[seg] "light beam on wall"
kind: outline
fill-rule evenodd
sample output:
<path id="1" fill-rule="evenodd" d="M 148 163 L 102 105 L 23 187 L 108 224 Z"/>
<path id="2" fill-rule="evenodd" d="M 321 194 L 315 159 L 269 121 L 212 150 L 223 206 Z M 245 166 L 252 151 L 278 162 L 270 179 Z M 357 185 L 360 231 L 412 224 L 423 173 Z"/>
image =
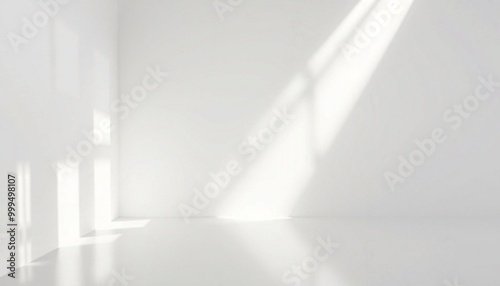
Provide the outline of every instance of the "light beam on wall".
<path id="1" fill-rule="evenodd" d="M 387 9 L 392 0 L 380 1 L 376 3 L 372 0 L 364 0 L 357 4 L 324 44 L 310 60 L 306 70 L 296 75 L 272 107 L 286 106 L 294 112 L 296 117 L 283 133 L 276 135 L 273 142 L 257 155 L 257 159 L 244 167 L 243 171 L 236 180 L 232 188 L 224 193 L 222 205 L 218 211 L 218 217 L 241 219 L 266 219 L 290 216 L 293 209 L 315 171 L 316 159 L 324 155 L 330 148 L 390 44 L 412 4 L 413 0 L 400 1 L 400 12 L 393 14 L 390 23 L 381 29 L 375 37 L 352 58 L 346 57 L 343 50 L 357 35 L 357 31 L 373 24 L 375 20 L 374 14 Z M 266 116 L 273 114 L 271 109 Z"/>
<path id="2" fill-rule="evenodd" d="M 77 166 L 70 171 L 66 171 L 60 168 L 57 175 L 58 205 L 58 222 L 59 246 L 63 247 L 71 245 L 80 237 L 80 220 L 79 211 L 80 207 L 79 202 L 79 170 Z"/>

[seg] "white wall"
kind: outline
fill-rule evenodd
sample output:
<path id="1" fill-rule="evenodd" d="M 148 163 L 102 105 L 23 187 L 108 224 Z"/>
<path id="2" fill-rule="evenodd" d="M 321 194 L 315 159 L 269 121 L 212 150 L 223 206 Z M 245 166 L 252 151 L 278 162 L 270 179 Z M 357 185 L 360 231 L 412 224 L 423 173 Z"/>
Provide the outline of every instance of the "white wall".
<path id="1" fill-rule="evenodd" d="M 69 172 L 57 172 L 54 164 L 67 164 L 68 148 L 77 149 L 80 143 L 86 140 L 82 132 L 92 130 L 102 117 L 110 117 L 114 124 L 117 117 L 110 113 L 110 102 L 117 99 L 116 73 L 117 63 L 117 22 L 115 1 L 101 1 L 73 0 L 64 5 L 58 4 L 49 6 L 52 15 L 46 23 L 41 22 L 37 32 L 27 42 L 20 45 L 17 54 L 9 41 L 9 32 L 22 35 L 23 17 L 31 20 L 34 14 L 43 11 L 37 1 L 0 1 L 0 95 L 1 99 L 0 112 L 1 150 L 0 183 L 5 189 L 7 172 L 16 173 L 18 181 L 18 266 L 37 258 L 59 246 L 74 242 L 80 236 L 94 229 L 96 223 L 103 215 L 95 212 L 103 207 L 96 203 L 96 198 L 106 193 L 110 219 L 117 216 L 117 170 L 116 166 L 117 148 L 116 134 L 112 133 L 79 162 L 68 167 Z M 6 192 L 0 198 L 2 214 L 0 220 L 3 227 L 6 222 Z M 1 255 L 6 256 L 6 241 L 2 238 Z M 109 181 L 102 181 L 103 172 L 109 172 Z M 44 19 L 42 14 L 37 21 Z"/>
<path id="2" fill-rule="evenodd" d="M 168 81 L 155 90 L 130 113 L 120 128 L 121 216 L 180 216 L 179 203 L 192 206 L 193 188 L 202 189 L 211 179 L 210 172 L 222 171 L 230 160 L 238 161 L 242 170 L 198 215 L 244 217 L 363 215 L 448 215 L 471 216 L 500 215 L 498 166 L 500 135 L 498 110 L 500 102 L 497 95 L 480 103 L 480 107 L 456 131 L 442 117 L 444 112 L 475 92 L 479 76 L 491 75 L 500 81 L 500 58 L 498 54 L 500 20 L 495 13 L 500 5 L 490 1 L 417 1 L 403 0 L 388 25 L 348 62 L 341 48 L 353 43 L 356 31 L 374 21 L 372 13 L 387 9 L 388 1 L 263 1 L 243 1 L 220 20 L 211 1 L 124 0 L 119 2 L 120 91 L 124 94 L 143 78 L 145 66 L 157 66 L 171 73 Z M 392 192 L 384 178 L 384 172 L 397 170 L 399 155 L 407 156 L 416 148 L 414 140 L 430 137 L 434 128 L 442 128 L 448 138 L 409 178 Z M 273 117 L 273 110 L 287 106 L 297 117 L 248 163 L 249 155 L 237 151 L 240 144 L 263 129 Z"/>

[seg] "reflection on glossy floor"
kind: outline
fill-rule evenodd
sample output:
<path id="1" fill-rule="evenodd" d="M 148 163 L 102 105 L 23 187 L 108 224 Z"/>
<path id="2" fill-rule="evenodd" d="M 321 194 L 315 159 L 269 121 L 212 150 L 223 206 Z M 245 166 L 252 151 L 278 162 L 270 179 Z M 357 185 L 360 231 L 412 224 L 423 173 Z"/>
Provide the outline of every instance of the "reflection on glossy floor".
<path id="1" fill-rule="evenodd" d="M 74 286 L 103 285 L 115 285 L 236 286 L 286 285 L 343 286 L 375 286 L 432 285 L 459 286 L 500 285 L 500 222 L 491 220 L 413 219 L 323 219 L 319 218 L 240 222 L 217 219 L 197 219 L 186 225 L 181 219 L 119 220 L 112 230 L 98 231 L 82 239 L 79 244 L 57 250 L 18 270 L 19 277 L 15 281 L 5 276 L 0 279 L 0 285 Z M 325 246 L 329 239 L 339 245 L 328 250 Z M 283 275 L 288 282 L 283 281 Z"/>

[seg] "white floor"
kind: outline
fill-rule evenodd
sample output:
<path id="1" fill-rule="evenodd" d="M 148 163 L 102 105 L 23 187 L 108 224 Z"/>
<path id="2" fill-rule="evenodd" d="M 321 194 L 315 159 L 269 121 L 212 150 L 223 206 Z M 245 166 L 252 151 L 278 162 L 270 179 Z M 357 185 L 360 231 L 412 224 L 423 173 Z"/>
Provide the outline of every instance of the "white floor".
<path id="1" fill-rule="evenodd" d="M 82 239 L 79 245 L 59 249 L 18 270 L 20 275 L 16 280 L 5 276 L 0 279 L 0 285 L 74 286 L 85 285 L 115 285 L 232 286 L 299 285 L 292 282 L 286 283 L 282 280 L 283 274 L 294 265 L 301 265 L 305 258 L 307 270 L 302 270 L 300 285 L 330 286 L 435 286 L 489 286 L 500 285 L 500 220 L 404 219 L 299 219 L 245 222 L 211 219 L 198 219 L 186 225 L 182 220 L 170 219 L 132 220 L 120 219 L 113 230 L 99 231 Z M 322 249 L 319 240 L 327 241 L 329 235 L 332 242 L 340 244 L 330 255 Z M 316 252 L 324 260 L 315 267 L 313 258 Z"/>

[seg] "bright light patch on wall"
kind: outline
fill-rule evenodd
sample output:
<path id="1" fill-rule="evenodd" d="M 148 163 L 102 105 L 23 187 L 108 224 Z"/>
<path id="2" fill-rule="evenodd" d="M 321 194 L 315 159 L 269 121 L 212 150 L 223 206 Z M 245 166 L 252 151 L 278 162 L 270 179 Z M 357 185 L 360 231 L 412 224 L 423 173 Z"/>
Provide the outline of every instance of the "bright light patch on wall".
<path id="1" fill-rule="evenodd" d="M 112 218 L 111 209 L 111 163 L 109 159 L 103 159 L 94 159 L 94 175 L 95 207 L 95 225 L 96 229 L 104 229 L 108 227 L 111 222 Z"/>
<path id="2" fill-rule="evenodd" d="M 62 247 L 70 245 L 76 241 L 77 241 L 80 235 L 79 198 L 79 171 L 78 167 L 74 167 L 71 171 L 63 171 L 60 167 L 57 176 L 58 209 L 58 230 L 59 246 Z"/>
<path id="3" fill-rule="evenodd" d="M 100 145 L 109 146 L 111 142 L 111 138 L 110 127 L 111 123 L 109 114 L 98 110 L 94 110 L 93 115 L 93 123 L 94 129 L 93 134 L 94 138 L 93 143 L 98 146 Z"/>

